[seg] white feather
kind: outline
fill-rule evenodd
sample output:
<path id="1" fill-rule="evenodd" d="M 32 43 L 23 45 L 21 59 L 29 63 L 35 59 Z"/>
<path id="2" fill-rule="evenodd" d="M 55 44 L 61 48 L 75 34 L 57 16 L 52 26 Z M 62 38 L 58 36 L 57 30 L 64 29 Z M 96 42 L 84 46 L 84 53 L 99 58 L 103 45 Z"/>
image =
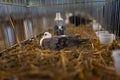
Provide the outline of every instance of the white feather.
<path id="1" fill-rule="evenodd" d="M 63 26 L 58 26 L 59 30 L 63 30 L 62 27 Z"/>
<path id="2" fill-rule="evenodd" d="M 45 32 L 43 36 L 40 40 L 40 45 L 42 48 L 42 43 L 44 39 L 49 38 L 53 37 L 52 36 L 49 32 Z"/>
<path id="3" fill-rule="evenodd" d="M 69 24 L 69 17 L 73 15 L 72 13 L 66 13 L 66 17 L 65 22 L 67 24 Z"/>

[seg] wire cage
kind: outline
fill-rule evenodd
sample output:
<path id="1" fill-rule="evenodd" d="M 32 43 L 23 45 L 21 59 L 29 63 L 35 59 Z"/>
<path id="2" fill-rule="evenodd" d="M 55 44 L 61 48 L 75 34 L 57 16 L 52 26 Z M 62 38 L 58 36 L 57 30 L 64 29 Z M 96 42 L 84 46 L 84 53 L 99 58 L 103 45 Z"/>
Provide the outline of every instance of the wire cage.
<path id="1" fill-rule="evenodd" d="M 120 48 L 119 42 L 119 38 L 120 14 L 119 16 L 120 10 L 120 0 L 1 0 L 0 3 L 0 57 L 0 64 L 2 65 L 0 68 L 0 75 L 1 73 L 0 79 L 4 80 L 5 79 L 19 79 L 23 80 L 46 79 L 67 79 L 71 80 L 78 79 L 107 79 L 120 80 L 119 76 L 115 73 L 116 67 L 113 66 L 115 64 L 111 56 L 113 50 Z M 50 32 L 54 36 L 54 26 L 56 25 L 55 21 L 56 13 L 60 13 L 62 18 L 63 18 L 66 29 L 65 35 L 70 35 L 79 37 L 82 39 L 89 39 L 89 41 L 82 45 L 68 49 L 57 50 L 45 50 L 40 47 L 40 40 L 44 32 Z M 99 31 L 103 31 L 102 34 L 105 34 L 105 41 L 101 40 L 104 44 L 110 42 L 107 40 L 106 42 L 106 34 L 110 33 L 115 36 L 112 36 L 112 43 L 105 45 L 100 45 L 101 39 L 99 42 L 100 35 Z M 70 22 L 71 15 L 73 17 Z M 94 22 L 96 26 L 94 29 Z"/>
<path id="2" fill-rule="evenodd" d="M 61 0 L 63 1 L 52 0 L 50 1 L 44 0 L 46 1 L 40 0 L 33 0 L 35 1 L 29 0 L 11 0 L 7 1 L 3 0 L 0 4 L 1 13 L 1 25 L 2 25 L 6 27 L 10 27 L 8 29 L 12 28 L 11 22 L 10 19 L 11 17 L 12 22 L 15 27 L 15 32 L 12 32 L 14 31 L 4 29 L 2 30 L 2 26 L 1 27 L 2 32 L 4 36 L 4 40 L 5 46 L 4 48 L 6 48 L 13 45 L 17 43 L 16 38 L 15 34 L 16 35 L 18 36 L 20 41 L 22 41 L 26 39 L 30 38 L 42 32 L 52 29 L 53 26 L 55 25 L 54 20 L 56 12 L 60 12 L 62 17 L 63 17 L 65 21 L 66 17 L 66 15 L 70 14 L 69 13 L 81 15 L 86 17 L 89 18 L 93 19 L 94 18 L 98 18 L 97 20 L 102 24 L 102 20 L 104 19 L 98 19 L 101 18 L 102 18 L 102 11 L 103 5 L 107 2 L 103 1 L 83 1 L 80 0 L 76 1 L 77 0 L 73 1 L 65 0 L 66 1 Z M 75 27 L 73 32 L 71 34 L 77 33 L 76 32 L 76 27 Z M 22 26 L 29 26 L 29 28 L 26 28 Z M 13 37 L 10 40 L 9 38 L 8 40 L 9 36 Z M 69 34 L 69 30 L 67 33 Z M 3 32 L 5 30 L 7 31 Z M 80 31 L 81 33 L 82 31 L 82 30 Z M 22 27 L 17 27 L 20 26 Z M 22 34 L 21 32 L 22 29 Z M 49 20 L 48 18 L 49 16 Z M 78 29 L 80 30 L 80 28 Z M 87 35 L 86 37 L 88 37 Z M 86 29 L 87 31 L 87 28 Z"/>

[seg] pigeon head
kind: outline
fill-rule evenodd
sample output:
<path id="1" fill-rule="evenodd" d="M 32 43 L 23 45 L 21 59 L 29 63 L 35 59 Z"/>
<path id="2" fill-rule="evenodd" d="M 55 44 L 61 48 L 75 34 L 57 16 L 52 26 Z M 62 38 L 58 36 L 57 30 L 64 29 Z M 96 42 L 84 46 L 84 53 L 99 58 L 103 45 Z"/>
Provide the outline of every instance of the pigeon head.
<path id="1" fill-rule="evenodd" d="M 53 36 L 49 33 L 49 32 L 45 32 L 43 36 L 45 38 L 49 38 Z"/>
<path id="2" fill-rule="evenodd" d="M 40 40 L 40 45 L 42 48 L 43 40 L 46 38 L 51 38 L 52 36 L 49 32 L 45 32 L 43 36 Z"/>

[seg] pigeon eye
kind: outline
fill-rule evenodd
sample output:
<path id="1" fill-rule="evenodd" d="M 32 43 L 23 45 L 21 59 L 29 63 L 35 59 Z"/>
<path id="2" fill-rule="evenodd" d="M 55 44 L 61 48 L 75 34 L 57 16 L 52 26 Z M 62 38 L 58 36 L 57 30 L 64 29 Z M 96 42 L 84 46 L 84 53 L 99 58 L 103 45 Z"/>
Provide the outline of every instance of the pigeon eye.
<path id="1" fill-rule="evenodd" d="M 46 36 L 48 34 L 43 34 Z"/>

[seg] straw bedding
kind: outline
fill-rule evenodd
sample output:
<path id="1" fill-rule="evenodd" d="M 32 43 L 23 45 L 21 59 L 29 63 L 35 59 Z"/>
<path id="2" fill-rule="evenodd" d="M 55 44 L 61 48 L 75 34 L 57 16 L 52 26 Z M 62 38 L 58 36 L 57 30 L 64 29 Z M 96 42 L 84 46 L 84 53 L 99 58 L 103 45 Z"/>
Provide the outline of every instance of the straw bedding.
<path id="1" fill-rule="evenodd" d="M 34 40 L 33 41 L 21 47 L 18 46 L 7 51 L 3 52 L 0 58 L 0 80 L 57 80 L 55 79 L 60 80 L 119 80 L 120 78 L 120 77 L 116 75 L 113 61 L 112 56 L 112 50 L 120 48 L 119 40 L 112 44 L 107 45 L 105 46 L 100 44 L 90 26 L 91 25 L 86 26 L 82 26 L 74 28 L 73 26 L 69 26 L 68 24 L 67 29 L 67 34 L 72 35 L 74 32 L 78 37 L 85 38 L 89 38 L 89 41 L 88 41 L 84 44 L 70 48 L 68 48 L 60 50 L 46 50 L 42 49 L 39 45 L 39 39 L 42 37 L 34 38 Z"/>

